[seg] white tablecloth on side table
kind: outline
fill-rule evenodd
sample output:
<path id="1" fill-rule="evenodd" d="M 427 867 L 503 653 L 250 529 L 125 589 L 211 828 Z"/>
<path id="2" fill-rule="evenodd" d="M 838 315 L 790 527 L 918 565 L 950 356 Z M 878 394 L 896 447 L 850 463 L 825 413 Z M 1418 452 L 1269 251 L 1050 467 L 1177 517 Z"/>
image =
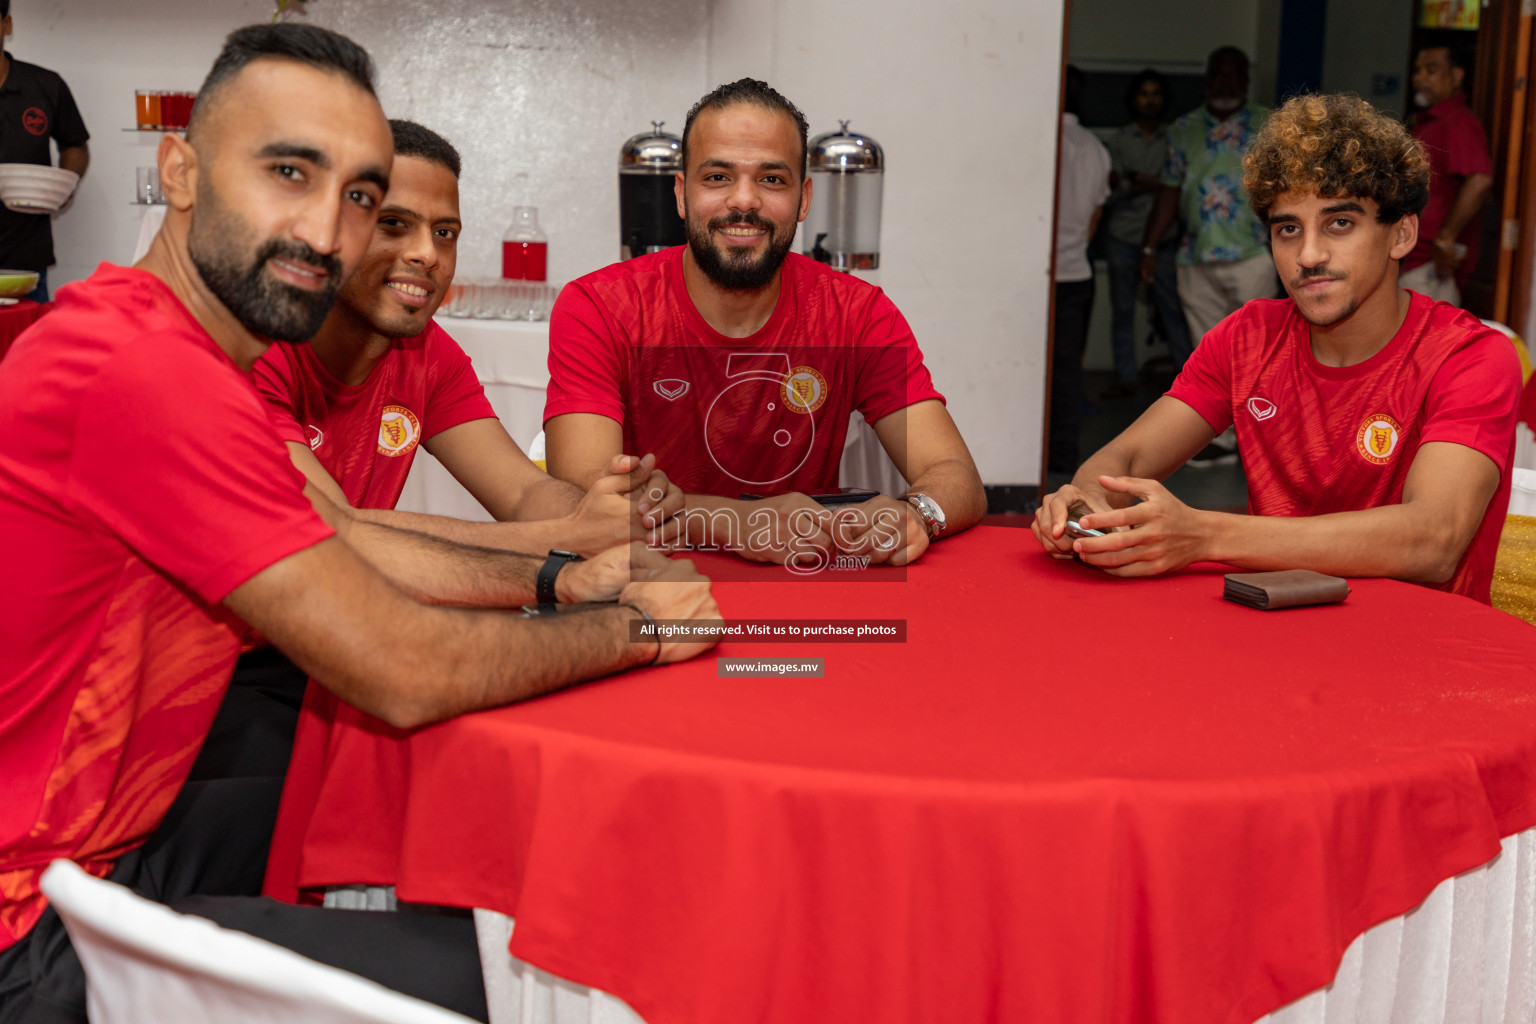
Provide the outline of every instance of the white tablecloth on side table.
<path id="1" fill-rule="evenodd" d="M 1536 829 L 1504 838 L 1501 853 L 1489 863 L 1442 882 L 1418 908 L 1371 928 L 1347 947 L 1334 982 L 1260 1019 L 1259 1024 L 1451 1024 L 1474 1021 L 1484 1024 L 1524 1024 L 1536 1018 Z M 511 956 L 508 951 L 514 920 L 492 910 L 476 909 L 474 915 L 491 1024 L 645 1024 L 640 1017 L 618 997 L 561 978 Z M 350 909 L 393 910 L 393 889 L 360 886 L 329 893 L 325 905 Z"/>
<path id="2" fill-rule="evenodd" d="M 493 407 L 515 442 L 526 451 L 541 430 L 547 384 L 548 322 L 478 320 L 438 316 L 437 323 L 459 343 L 469 357 Z M 424 451 L 418 451 L 398 505 L 400 509 L 481 521 L 489 520 L 489 515 L 436 460 Z M 853 413 L 843 454 L 840 482 L 845 486 L 871 487 L 890 494 L 902 494 L 907 486 L 861 414 Z"/>

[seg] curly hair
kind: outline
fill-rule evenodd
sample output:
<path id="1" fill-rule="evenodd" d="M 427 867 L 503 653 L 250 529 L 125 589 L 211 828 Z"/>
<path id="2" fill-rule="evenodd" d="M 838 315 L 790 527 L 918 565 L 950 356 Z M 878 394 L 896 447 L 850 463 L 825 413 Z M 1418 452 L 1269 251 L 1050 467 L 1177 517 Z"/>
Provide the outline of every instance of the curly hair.
<path id="1" fill-rule="evenodd" d="M 1255 213 L 1267 224 L 1274 203 L 1285 192 L 1306 192 L 1320 195 L 1372 199 L 1377 205 L 1379 223 L 1395 223 L 1406 215 L 1420 213 L 1427 202 L 1431 167 L 1423 148 L 1399 122 L 1383 114 L 1355 94 L 1322 94 L 1295 96 L 1274 112 L 1254 139 L 1244 161 L 1244 185 Z"/>

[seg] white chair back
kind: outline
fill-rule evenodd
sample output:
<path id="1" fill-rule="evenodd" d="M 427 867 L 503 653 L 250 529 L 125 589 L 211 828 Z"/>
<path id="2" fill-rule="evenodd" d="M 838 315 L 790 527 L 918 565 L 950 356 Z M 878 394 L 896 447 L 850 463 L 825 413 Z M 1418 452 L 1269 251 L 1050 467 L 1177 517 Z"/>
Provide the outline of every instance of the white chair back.
<path id="1" fill-rule="evenodd" d="M 1518 468 L 1513 469 L 1508 514 L 1515 515 L 1536 516 L 1536 469 Z"/>
<path id="2" fill-rule="evenodd" d="M 42 878 L 42 890 L 64 922 L 87 975 L 87 1012 L 92 1024 L 159 1024 L 171 1020 L 234 1024 L 465 1024 L 468 1018 L 387 989 L 371 981 L 316 962 L 273 944 L 143 899 L 122 886 L 95 878 L 68 860 L 56 860 Z"/>

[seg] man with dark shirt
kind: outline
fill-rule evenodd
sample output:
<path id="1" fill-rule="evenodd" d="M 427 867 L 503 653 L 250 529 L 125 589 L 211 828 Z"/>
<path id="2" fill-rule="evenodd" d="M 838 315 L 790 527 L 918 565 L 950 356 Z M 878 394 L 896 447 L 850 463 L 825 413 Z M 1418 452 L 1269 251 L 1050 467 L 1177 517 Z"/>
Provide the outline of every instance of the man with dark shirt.
<path id="1" fill-rule="evenodd" d="M 9 0 L 0 0 L 0 163 L 22 163 L 51 166 L 50 138 L 58 145 L 60 167 L 83 176 L 89 163 L 88 132 L 69 89 L 58 73 L 14 59 L 3 45 L 13 31 Z M 27 297 L 42 302 L 48 301 L 47 269 L 55 263 L 50 215 L 18 212 L 0 206 L 0 267 L 39 272 L 38 285 Z"/>

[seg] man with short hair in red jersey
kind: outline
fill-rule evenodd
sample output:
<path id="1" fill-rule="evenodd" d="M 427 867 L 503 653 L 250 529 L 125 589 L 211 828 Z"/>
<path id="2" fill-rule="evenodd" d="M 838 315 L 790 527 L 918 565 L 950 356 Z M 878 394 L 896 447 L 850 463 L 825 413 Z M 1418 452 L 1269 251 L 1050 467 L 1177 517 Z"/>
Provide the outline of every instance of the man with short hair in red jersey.
<path id="1" fill-rule="evenodd" d="M 433 318 L 454 279 L 459 232 L 459 154 L 445 138 L 413 121 L 391 120 L 395 152 L 390 188 L 364 261 L 343 287 L 329 316 L 308 345 L 272 346 L 255 365 L 254 377 L 294 461 L 306 478 L 335 504 L 353 509 L 358 517 L 483 546 L 538 552 L 559 548 L 590 555 L 623 541 L 647 539 L 652 527 L 661 526 L 657 539 L 671 539 L 663 519 L 682 508 L 682 495 L 654 466 L 654 458 L 619 457 L 587 492 L 539 470 L 519 448 L 496 417 L 467 355 Z M 419 446 L 435 456 L 499 522 L 488 524 L 394 510 Z"/>
<path id="2" fill-rule="evenodd" d="M 0 457 L 0 773 L 0 1022 L 86 1021 L 84 976 L 63 926 L 38 889 L 41 872 L 58 857 L 156 898 L 475 1016 L 485 1014 L 472 922 L 447 915 L 348 914 L 257 899 L 281 779 L 223 778 L 182 785 L 221 699 L 246 625 L 262 633 L 337 696 L 399 728 L 512 701 L 636 665 L 691 656 L 704 647 L 629 642 L 629 622 L 653 618 L 719 618 L 706 579 L 635 544 L 575 564 L 463 546 L 354 519 L 303 484 L 245 372 L 269 345 L 302 342 L 321 325 L 342 282 L 362 261 L 387 189 L 393 148 L 366 53 L 344 37 L 306 25 L 261 25 L 233 32 L 204 84 L 186 137 L 163 137 L 157 157 L 169 212 L 148 256 L 134 269 L 104 265 L 87 281 L 62 289 L 55 311 L 15 342 L 0 368 L 0 404 L 6 411 L 8 439 Z M 614 607 L 537 623 L 493 610 L 521 605 L 551 587 L 562 600 L 620 599 Z"/>
<path id="3" fill-rule="evenodd" d="M 621 457 L 585 492 L 534 467 L 496 417 L 467 355 L 433 317 L 453 281 L 461 223 L 459 205 L 460 155 L 444 137 L 412 121 L 390 120 L 396 158 L 372 240 L 358 269 L 343 286 L 327 319 L 308 344 L 271 346 L 256 363 L 252 375 L 294 463 L 312 486 L 355 517 L 478 546 L 533 552 L 563 549 L 590 556 L 629 538 L 671 541 L 682 496 L 654 466 L 654 458 Z M 317 806 L 325 758 L 362 744 L 371 750 L 357 762 L 375 764 L 399 753 L 395 738 L 380 733 L 375 718 L 350 707 L 322 688 L 305 694 L 307 677 L 276 650 L 261 648 L 241 655 L 228 695 L 192 776 L 265 773 L 288 777 L 267 874 L 267 893 L 295 900 L 296 856 L 310 822 L 328 809 Z M 438 458 L 499 522 L 475 522 L 395 510 L 418 447 Z M 303 705 L 302 749 L 292 750 Z"/>
<path id="4" fill-rule="evenodd" d="M 883 291 L 788 250 L 813 201 L 806 173 L 806 120 L 797 108 L 765 83 L 746 78 L 714 89 L 690 110 L 682 139 L 684 170 L 674 178 L 678 212 L 686 221 L 687 244 L 617 264 L 566 285 L 551 315 L 549 388 L 545 414 L 549 471 L 582 487 L 591 484 L 619 452 L 651 451 L 688 496 L 685 531 L 689 543 L 733 548 L 750 559 L 794 563 L 803 554 L 812 565 L 833 551 L 901 565 L 920 557 L 930 540 L 972 526 L 985 511 L 985 497 L 974 463 L 929 376 L 911 329 Z M 835 490 L 850 412 L 861 411 L 911 488 L 903 497 L 879 496 L 834 514 L 807 495 Z"/>
<path id="5" fill-rule="evenodd" d="M 1413 250 L 1430 173 L 1423 149 L 1394 121 L 1354 96 L 1304 96 L 1290 100 L 1264 127 L 1245 160 L 1245 185 L 1255 209 L 1269 227 L 1273 258 L 1290 298 L 1249 302 L 1210 332 L 1166 395 L 1080 468 L 1072 483 L 1045 498 L 1032 527 L 1046 550 L 1124 576 L 1153 575 L 1208 559 L 1258 570 L 1304 568 L 1337 575 L 1394 577 L 1488 602 L 1498 538 L 1507 507 L 1520 376 L 1517 359 L 1506 338 L 1460 310 L 1398 287 L 1399 261 Z M 1159 483 L 1229 424 L 1234 424 L 1249 487 L 1251 517 L 1190 509 Z M 1064 533 L 1067 519 L 1080 516 L 1082 525 L 1109 535 L 1075 540 Z"/>

